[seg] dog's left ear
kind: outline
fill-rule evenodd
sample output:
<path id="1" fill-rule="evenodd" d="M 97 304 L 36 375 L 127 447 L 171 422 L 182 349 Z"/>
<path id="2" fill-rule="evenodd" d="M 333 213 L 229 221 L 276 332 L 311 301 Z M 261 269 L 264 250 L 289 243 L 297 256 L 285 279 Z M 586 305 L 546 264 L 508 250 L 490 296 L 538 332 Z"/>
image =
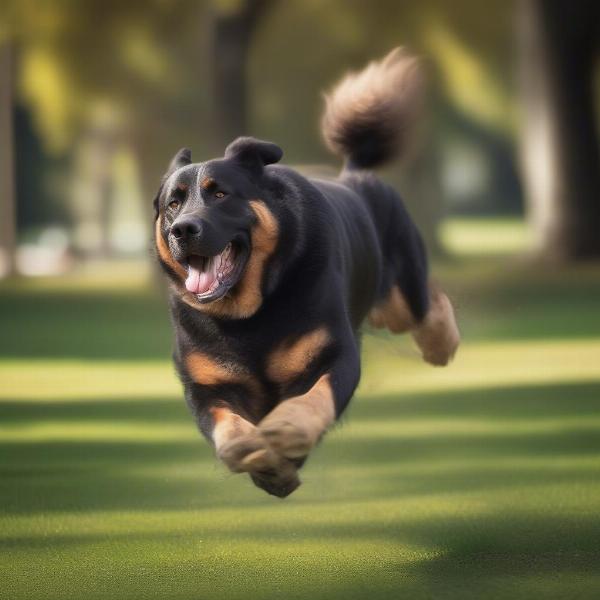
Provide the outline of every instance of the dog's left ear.
<path id="1" fill-rule="evenodd" d="M 254 174 L 259 176 L 262 172 L 264 166 L 279 162 L 283 155 L 282 149 L 274 143 L 263 141 L 250 137 L 239 137 L 227 146 L 225 153 L 225 158 L 231 159 L 249 169 Z"/>
<path id="2" fill-rule="evenodd" d="M 181 148 L 176 154 L 171 161 L 167 171 L 164 177 L 164 181 L 173 173 L 177 170 L 192 163 L 191 150 L 187 148 Z"/>

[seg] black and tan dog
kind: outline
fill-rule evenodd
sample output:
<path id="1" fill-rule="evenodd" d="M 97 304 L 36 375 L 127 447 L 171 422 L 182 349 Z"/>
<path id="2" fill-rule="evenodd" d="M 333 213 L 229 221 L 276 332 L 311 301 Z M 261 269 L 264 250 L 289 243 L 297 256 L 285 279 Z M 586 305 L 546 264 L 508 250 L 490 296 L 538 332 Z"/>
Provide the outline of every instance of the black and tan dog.
<path id="1" fill-rule="evenodd" d="M 176 339 L 175 362 L 185 389 L 186 399 L 202 433 L 214 444 L 217 455 L 232 472 L 248 472 L 257 485 L 275 496 L 288 496 L 300 483 L 297 472 L 313 447 L 342 414 L 360 379 L 359 335 L 364 320 L 397 333 L 410 331 L 428 363 L 445 365 L 457 349 L 459 336 L 449 298 L 429 286 L 426 255 L 422 240 L 397 193 L 369 171 L 394 157 L 402 149 L 418 98 L 419 78 L 416 61 L 398 49 L 381 61 L 345 78 L 328 97 L 323 123 L 323 134 L 330 148 L 345 159 L 345 166 L 337 180 L 310 179 L 278 163 L 283 151 L 275 144 L 243 137 L 228 145 L 223 158 L 192 164 L 190 150 L 181 150 L 173 160 L 155 199 L 156 221 L 155 230 L 158 258 L 170 281 L 170 304 Z"/>

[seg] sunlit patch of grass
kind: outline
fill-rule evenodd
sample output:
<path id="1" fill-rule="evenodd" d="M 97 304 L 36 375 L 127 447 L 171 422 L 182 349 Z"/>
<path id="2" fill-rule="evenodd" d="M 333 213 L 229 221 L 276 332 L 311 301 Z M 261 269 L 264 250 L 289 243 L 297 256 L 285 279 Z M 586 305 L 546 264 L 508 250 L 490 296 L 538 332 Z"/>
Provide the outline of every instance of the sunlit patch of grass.
<path id="1" fill-rule="evenodd" d="M 410 340 L 378 336 L 365 339 L 365 350 L 369 358 L 365 365 L 365 374 L 362 385 L 365 392 L 400 390 L 407 392 L 430 390 L 447 390 L 476 387 L 484 390 L 489 387 L 548 382 L 597 380 L 600 376 L 600 340 L 512 341 L 473 343 L 465 340 L 450 368 L 433 368 L 419 360 L 416 349 Z"/>
<path id="2" fill-rule="evenodd" d="M 139 399 L 147 403 L 149 398 L 172 398 L 179 395 L 180 388 L 171 362 L 166 360 L 132 361 L 120 362 L 110 361 L 41 360 L 5 360 L 0 363 L 0 398 L 9 399 L 44 401 L 77 401 L 98 398 L 109 400 L 117 398 Z"/>
<path id="3" fill-rule="evenodd" d="M 531 235 L 524 220 L 515 218 L 496 218 L 492 219 L 478 218 L 453 218 L 445 221 L 442 225 L 441 232 L 442 242 L 451 254 L 458 256 L 480 256 L 515 255 L 526 252 L 531 249 Z"/>

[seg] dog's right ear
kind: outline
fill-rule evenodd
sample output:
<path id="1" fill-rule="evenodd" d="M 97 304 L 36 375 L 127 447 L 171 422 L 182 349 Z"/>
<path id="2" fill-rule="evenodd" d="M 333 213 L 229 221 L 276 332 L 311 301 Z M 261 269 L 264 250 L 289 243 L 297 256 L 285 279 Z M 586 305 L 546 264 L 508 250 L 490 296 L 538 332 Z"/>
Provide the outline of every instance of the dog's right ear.
<path id="1" fill-rule="evenodd" d="M 156 219 L 158 216 L 158 209 L 159 199 L 165 182 L 175 171 L 192 163 L 191 150 L 187 148 L 181 148 L 176 154 L 171 161 L 167 170 L 163 177 L 157 193 L 153 201 L 153 205 Z"/>

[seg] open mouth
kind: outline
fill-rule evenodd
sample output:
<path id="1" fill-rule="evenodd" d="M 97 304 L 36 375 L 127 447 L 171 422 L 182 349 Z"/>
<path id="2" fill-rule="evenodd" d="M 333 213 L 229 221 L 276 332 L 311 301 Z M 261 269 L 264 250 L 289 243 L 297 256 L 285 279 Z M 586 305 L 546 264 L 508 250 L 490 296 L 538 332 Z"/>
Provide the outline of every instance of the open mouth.
<path id="1" fill-rule="evenodd" d="M 188 273 L 185 283 L 186 290 L 195 295 L 196 299 L 202 303 L 211 302 L 220 298 L 228 292 L 239 280 L 246 263 L 248 252 L 240 245 L 231 241 L 219 255 L 208 257 L 191 254 L 187 258 L 187 269 Z"/>

